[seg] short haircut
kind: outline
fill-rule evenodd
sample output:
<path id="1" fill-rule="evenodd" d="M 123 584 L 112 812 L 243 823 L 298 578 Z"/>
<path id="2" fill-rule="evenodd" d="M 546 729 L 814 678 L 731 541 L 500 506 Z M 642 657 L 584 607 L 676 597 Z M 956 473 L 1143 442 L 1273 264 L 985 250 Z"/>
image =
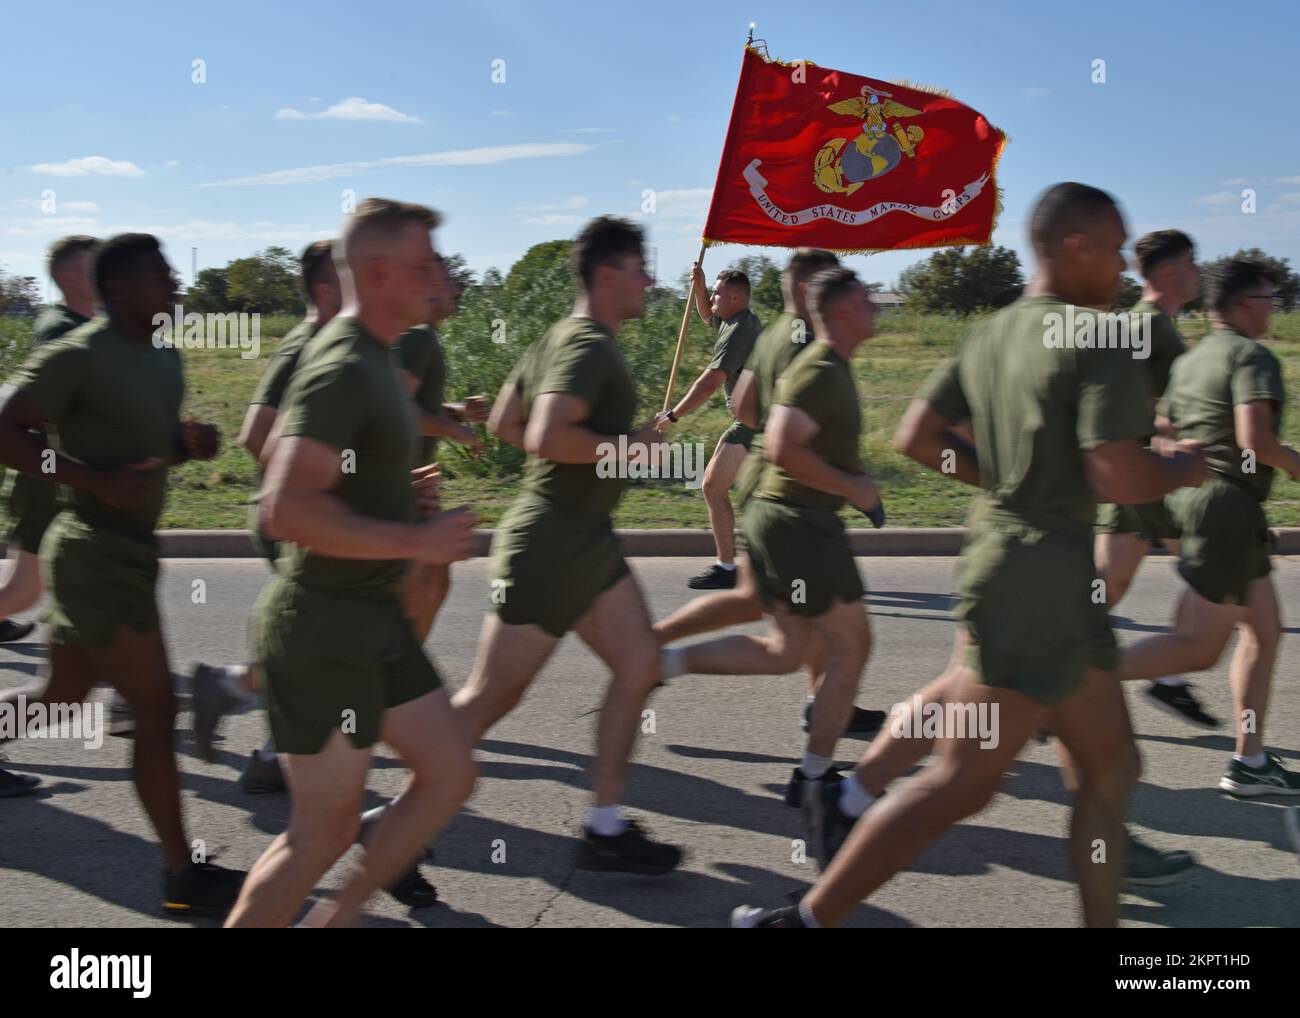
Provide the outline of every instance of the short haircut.
<path id="1" fill-rule="evenodd" d="M 1234 258 L 1217 266 L 1210 274 L 1206 287 L 1206 303 L 1217 312 L 1224 313 L 1245 292 L 1263 283 L 1273 286 L 1277 285 L 1276 276 L 1267 265 L 1252 259 Z"/>
<path id="2" fill-rule="evenodd" d="M 854 272 L 846 267 L 839 266 L 821 270 L 809 280 L 807 291 L 807 306 L 812 315 L 825 321 L 825 312 L 833 302 L 847 295 L 860 282 Z"/>
<path id="3" fill-rule="evenodd" d="M 732 269 L 727 269 L 719 272 L 717 276 L 717 282 L 730 286 L 736 287 L 748 295 L 751 289 L 749 278 L 743 271 Z"/>
<path id="4" fill-rule="evenodd" d="M 309 302 L 312 298 L 312 287 L 322 281 L 327 269 L 332 267 L 332 240 L 318 240 L 308 245 L 302 252 L 299 260 L 303 289 Z"/>
<path id="5" fill-rule="evenodd" d="M 1075 233 L 1086 232 L 1096 224 L 1099 218 L 1112 211 L 1117 211 L 1118 207 L 1113 197 L 1101 189 L 1074 182 L 1063 182 L 1052 186 L 1039 197 L 1031 213 L 1030 238 L 1036 255 L 1040 257 L 1055 255 L 1066 237 Z"/>
<path id="6" fill-rule="evenodd" d="M 441 214 L 428 207 L 419 204 L 372 197 L 362 201 L 345 221 L 337 247 L 332 248 L 336 265 L 345 264 L 349 255 L 359 240 L 381 237 L 391 239 L 412 223 L 431 231 L 442 223 Z"/>
<path id="7" fill-rule="evenodd" d="M 1138 240 L 1135 246 L 1135 253 L 1139 270 L 1144 278 L 1149 278 L 1153 270 L 1166 261 L 1180 257 L 1184 254 L 1194 251 L 1194 244 L 1190 237 L 1179 230 L 1168 229 L 1149 233 Z"/>
<path id="8" fill-rule="evenodd" d="M 784 281 L 792 289 L 822 270 L 840 266 L 839 259 L 834 253 L 823 249 L 807 248 L 799 248 L 792 255 L 783 275 Z"/>
<path id="9" fill-rule="evenodd" d="M 644 234 L 642 228 L 626 219 L 612 216 L 601 216 L 589 222 L 573 243 L 570 252 L 572 270 L 584 289 L 589 289 L 599 267 L 610 265 L 627 256 L 644 256 Z"/>
<path id="10" fill-rule="evenodd" d="M 86 235 L 73 235 L 63 237 L 55 241 L 49 248 L 47 258 L 48 275 L 52 278 L 64 260 L 87 251 L 93 256 L 100 243 L 97 238 Z"/>
<path id="11" fill-rule="evenodd" d="M 129 277 L 137 260 L 143 255 L 161 252 L 161 244 L 154 235 L 139 233 L 124 233 L 110 238 L 99 247 L 94 266 L 94 282 L 101 299 L 106 301 L 105 282 Z"/>

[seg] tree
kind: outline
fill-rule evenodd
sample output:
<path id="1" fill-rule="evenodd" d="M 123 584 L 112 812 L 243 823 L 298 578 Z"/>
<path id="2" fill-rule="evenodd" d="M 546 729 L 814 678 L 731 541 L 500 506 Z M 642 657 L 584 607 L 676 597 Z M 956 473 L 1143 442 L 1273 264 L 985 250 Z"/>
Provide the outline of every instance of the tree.
<path id="1" fill-rule="evenodd" d="M 1132 308 L 1141 298 L 1143 290 L 1142 285 L 1130 275 L 1122 274 L 1117 285 L 1116 294 L 1112 303 L 1112 310 L 1127 310 Z"/>
<path id="2" fill-rule="evenodd" d="M 473 271 L 468 265 L 465 258 L 459 254 L 453 254 L 445 258 L 445 264 L 449 273 L 461 286 L 462 290 L 466 291 L 475 284 L 475 275 Z"/>
<path id="3" fill-rule="evenodd" d="M 1001 307 L 1011 303 L 1020 296 L 1024 283 L 1018 256 L 1009 248 L 980 246 L 968 248 L 947 248 L 934 252 L 929 259 L 904 269 L 899 278 L 899 289 L 907 298 L 909 304 L 922 310 L 967 314 L 981 309 Z"/>
<path id="4" fill-rule="evenodd" d="M 0 313 L 27 315 L 33 314 L 42 301 L 39 281 L 35 277 L 10 275 L 0 270 Z"/>
<path id="5" fill-rule="evenodd" d="M 751 304 L 765 311 L 773 313 L 779 312 L 784 304 L 780 281 L 780 268 L 766 255 L 741 256 L 731 267 L 744 272 L 749 279 L 751 288 Z"/>
<path id="6" fill-rule="evenodd" d="M 226 269 L 228 282 L 227 297 L 229 302 L 227 310 L 267 315 L 280 313 L 301 314 L 305 311 L 305 302 L 301 291 L 297 258 L 284 247 L 273 246 L 257 254 L 230 262 Z"/>
<path id="7" fill-rule="evenodd" d="M 201 314 L 216 313 L 227 313 L 230 309 L 227 269 L 214 267 L 201 270 L 186 295 L 184 303 L 187 310 Z"/>

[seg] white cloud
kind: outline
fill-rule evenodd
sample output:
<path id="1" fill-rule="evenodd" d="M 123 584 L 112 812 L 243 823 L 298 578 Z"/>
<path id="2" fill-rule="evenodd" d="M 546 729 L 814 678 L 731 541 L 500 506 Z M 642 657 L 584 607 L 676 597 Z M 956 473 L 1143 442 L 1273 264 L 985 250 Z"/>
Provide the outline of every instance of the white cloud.
<path id="1" fill-rule="evenodd" d="M 1289 192 L 1278 196 L 1278 202 L 1284 204 L 1300 204 L 1300 192 Z"/>
<path id="2" fill-rule="evenodd" d="M 231 220 L 217 221 L 196 219 L 172 224 L 154 224 L 136 228 L 141 232 L 151 233 L 166 238 L 176 238 L 188 242 L 208 240 L 235 241 L 282 241 L 307 240 L 331 236 L 337 228 L 325 227 L 314 228 L 299 224 L 283 224 L 267 221 L 254 221 L 246 224 Z"/>
<path id="3" fill-rule="evenodd" d="M 135 177 L 144 175 L 144 171 L 132 162 L 123 160 L 117 161 L 100 156 L 78 157 L 59 163 L 45 163 L 35 164 L 28 168 L 33 172 L 64 177 L 83 176 L 94 174 L 109 176 L 122 176 Z"/>
<path id="4" fill-rule="evenodd" d="M 1300 184 L 1300 175 L 1295 175 L 1297 176 L 1274 178 L 1270 183 L 1283 185 L 1289 185 Z"/>
<path id="5" fill-rule="evenodd" d="M 533 206 L 518 206 L 515 210 L 525 212 L 555 212 L 563 210 L 583 208 L 589 204 L 589 199 L 584 196 L 572 196 L 564 201 Z"/>
<path id="6" fill-rule="evenodd" d="M 685 219 L 698 220 L 701 224 L 707 213 L 712 195 L 712 188 L 695 188 L 697 189 L 653 190 L 656 211 L 653 218 L 659 218 L 676 220 Z"/>
<path id="7" fill-rule="evenodd" d="M 163 165 L 165 169 L 172 169 L 177 167 L 181 165 L 180 160 L 167 160 Z"/>
<path id="8" fill-rule="evenodd" d="M 569 129 L 570 133 L 621 133 L 620 129 L 605 128 L 599 127 L 583 127 L 577 128 Z"/>
<path id="9" fill-rule="evenodd" d="M 1233 178 L 1228 180 L 1220 181 L 1218 186 L 1225 187 L 1236 187 L 1245 185 L 1247 182 L 1247 178 Z"/>
<path id="10" fill-rule="evenodd" d="M 1052 94 L 1050 89 L 1038 86 L 1028 86 L 1023 89 L 1023 93 L 1027 96 L 1034 97 L 1045 97 Z"/>
<path id="11" fill-rule="evenodd" d="M 544 226 L 575 225 L 581 220 L 579 216 L 568 214 L 553 214 L 549 215 L 523 218 L 522 222 L 527 225 Z"/>
<path id="12" fill-rule="evenodd" d="M 99 221 L 88 217 L 49 215 L 0 221 L 0 233 L 15 236 L 37 236 L 83 232 L 88 232 L 96 227 Z"/>
<path id="13" fill-rule="evenodd" d="M 1240 194 L 1229 191 L 1222 191 L 1195 197 L 1190 200 L 1192 204 L 1208 206 L 1219 206 L 1237 203 L 1241 201 Z"/>
<path id="14" fill-rule="evenodd" d="M 359 97 L 349 97 L 319 113 L 308 113 L 292 108 L 282 108 L 275 113 L 275 119 L 326 119 L 364 121 L 375 121 L 405 123 L 423 123 L 419 118 L 398 111 L 384 104 L 371 102 Z"/>
<path id="15" fill-rule="evenodd" d="M 60 201 L 56 200 L 56 211 L 98 213 L 100 209 L 96 202 L 84 201 Z M 14 200 L 18 203 L 32 209 L 41 210 L 45 204 L 42 199 L 32 198 L 20 198 Z"/>
<path id="16" fill-rule="evenodd" d="M 300 167 L 226 180 L 203 183 L 200 187 L 258 186 L 266 185 L 279 186 L 335 179 L 379 168 L 399 166 L 477 166 L 531 159 L 579 155 L 589 151 L 591 146 L 584 143 L 524 143 L 512 145 L 448 151 L 361 161 Z"/>
<path id="17" fill-rule="evenodd" d="M 512 111 L 504 109 L 491 110 L 490 115 L 496 117 L 512 116 L 513 115 Z"/>

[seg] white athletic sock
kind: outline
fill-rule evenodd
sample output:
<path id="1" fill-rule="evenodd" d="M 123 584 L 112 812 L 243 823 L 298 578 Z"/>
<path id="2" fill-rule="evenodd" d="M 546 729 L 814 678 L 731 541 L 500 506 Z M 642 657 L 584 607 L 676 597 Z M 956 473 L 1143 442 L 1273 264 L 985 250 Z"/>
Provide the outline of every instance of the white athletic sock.
<path id="1" fill-rule="evenodd" d="M 737 566 L 733 563 L 724 563 L 719 560 L 714 565 L 727 571 L 734 571 Z"/>
<path id="2" fill-rule="evenodd" d="M 1255 769 L 1262 768 L 1267 762 L 1267 754 L 1262 751 L 1252 756 L 1246 757 L 1238 754 L 1234 754 L 1233 759 Z"/>
<path id="3" fill-rule="evenodd" d="M 1186 677 L 1179 675 L 1161 677 L 1156 680 L 1156 684 L 1169 686 L 1182 687 L 1188 685 Z"/>
<path id="4" fill-rule="evenodd" d="M 223 690 L 230 695 L 242 699 L 246 699 L 250 696 L 243 683 L 243 670 L 232 666 L 224 666 L 220 668 L 221 676 L 219 683 Z"/>
<path id="5" fill-rule="evenodd" d="M 660 652 L 661 664 L 661 678 L 665 681 L 675 678 L 686 673 L 685 648 L 677 647 L 662 648 Z"/>
<path id="6" fill-rule="evenodd" d="M 805 778 L 812 779 L 821 778 L 833 763 L 833 757 L 820 757 L 806 750 L 799 768 Z"/>
<path id="7" fill-rule="evenodd" d="M 627 829 L 627 821 L 622 815 L 621 807 L 617 805 L 599 807 L 591 807 L 586 826 L 593 832 L 602 836 L 617 836 Z"/>
<path id="8" fill-rule="evenodd" d="M 839 806 L 846 816 L 859 817 L 876 798 L 865 789 L 854 772 L 841 783 Z"/>
<path id="9" fill-rule="evenodd" d="M 361 820 L 364 823 L 374 822 L 379 820 L 387 810 L 390 804 L 386 803 L 382 805 L 362 813 Z"/>
<path id="10" fill-rule="evenodd" d="M 810 907 L 807 903 L 806 899 L 802 899 L 798 906 L 799 915 L 806 928 L 821 928 L 814 915 Z"/>

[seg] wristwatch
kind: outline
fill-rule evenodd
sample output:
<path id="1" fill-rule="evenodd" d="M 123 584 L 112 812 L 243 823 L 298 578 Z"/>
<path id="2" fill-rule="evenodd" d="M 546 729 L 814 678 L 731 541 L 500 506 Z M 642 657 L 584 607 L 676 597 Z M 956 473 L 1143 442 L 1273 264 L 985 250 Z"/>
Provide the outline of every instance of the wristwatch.
<path id="1" fill-rule="evenodd" d="M 674 423 L 678 423 L 678 418 L 674 412 L 670 408 L 666 413 L 669 420 Z"/>

